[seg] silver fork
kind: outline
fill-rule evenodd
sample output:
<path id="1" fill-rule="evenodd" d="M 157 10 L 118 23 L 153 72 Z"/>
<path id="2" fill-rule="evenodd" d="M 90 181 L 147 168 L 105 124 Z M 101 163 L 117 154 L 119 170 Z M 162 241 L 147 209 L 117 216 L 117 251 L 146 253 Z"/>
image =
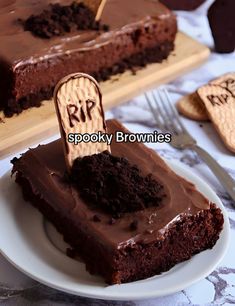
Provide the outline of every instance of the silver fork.
<path id="1" fill-rule="evenodd" d="M 180 120 L 178 113 L 175 107 L 171 102 L 169 95 L 166 89 L 162 89 L 154 93 L 153 91 L 145 94 L 146 99 L 156 122 L 159 128 L 164 132 L 169 132 L 172 136 L 170 144 L 173 147 L 181 150 L 188 149 L 194 150 L 204 161 L 215 175 L 220 182 L 224 187 L 233 200 L 235 202 L 235 182 L 232 178 L 217 162 L 214 158 L 203 149 L 197 145 L 196 141 L 189 133 L 186 129 L 183 124 Z"/>

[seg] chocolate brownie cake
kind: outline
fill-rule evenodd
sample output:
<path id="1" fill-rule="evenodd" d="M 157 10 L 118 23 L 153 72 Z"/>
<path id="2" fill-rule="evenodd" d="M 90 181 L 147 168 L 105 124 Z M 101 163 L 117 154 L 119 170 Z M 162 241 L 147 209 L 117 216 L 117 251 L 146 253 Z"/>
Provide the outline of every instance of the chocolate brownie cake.
<path id="1" fill-rule="evenodd" d="M 21 186 L 25 200 L 29 201 L 42 212 L 45 217 L 52 222 L 64 238 L 79 255 L 84 261 L 89 272 L 102 275 L 108 284 L 123 283 L 143 279 L 168 270 L 175 265 L 206 249 L 212 248 L 215 244 L 223 227 L 223 216 L 220 209 L 214 204 L 209 202 L 202 194 L 197 191 L 194 185 L 175 174 L 155 152 L 138 143 L 112 143 L 111 148 L 113 156 L 105 152 L 75 160 L 70 176 L 66 175 L 66 167 L 63 153 L 62 142 L 58 141 L 32 149 L 23 154 L 21 158 L 13 160 L 13 173 L 16 173 L 16 182 Z M 108 132 L 113 133 L 117 130 L 127 132 L 122 125 L 113 120 L 107 122 Z"/>
<path id="2" fill-rule="evenodd" d="M 142 66 L 152 62 L 160 62 L 167 57 L 174 47 L 174 41 L 177 30 L 176 18 L 172 12 L 156 0 L 107 0 L 100 22 L 95 22 L 93 12 L 83 5 L 76 4 L 71 0 L 45 0 L 41 1 L 17 0 L 7 0 L 0 3 L 0 110 L 3 110 L 7 117 L 33 106 L 40 106 L 41 100 L 50 98 L 57 82 L 66 75 L 78 71 L 82 71 L 91 74 L 99 80 L 106 80 L 110 75 L 122 72 L 135 66 Z"/>
<path id="3" fill-rule="evenodd" d="M 201 4 L 205 2 L 205 0 L 161 0 L 161 2 L 171 9 L 174 10 L 186 10 L 190 11 L 195 9 L 199 7 Z"/>

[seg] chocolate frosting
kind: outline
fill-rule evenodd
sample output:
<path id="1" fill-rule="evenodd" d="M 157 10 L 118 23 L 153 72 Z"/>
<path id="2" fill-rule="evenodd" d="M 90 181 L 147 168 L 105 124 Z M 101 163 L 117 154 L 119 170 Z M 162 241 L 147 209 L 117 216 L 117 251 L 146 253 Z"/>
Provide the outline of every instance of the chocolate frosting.
<path id="1" fill-rule="evenodd" d="M 22 24 L 17 19 L 25 19 L 33 14 L 37 14 L 42 11 L 51 3 L 71 4 L 72 0 L 15 0 L 0 0 L 0 57 L 9 62 L 16 69 L 19 65 L 23 65 L 27 63 L 34 63 L 58 55 L 68 54 L 78 50 L 87 50 L 101 46 L 111 41 L 124 32 L 131 31 L 140 24 L 151 24 L 154 19 L 171 18 L 173 13 L 156 0 L 108 0 L 104 9 L 101 22 L 110 26 L 110 31 L 101 33 L 94 31 L 82 31 L 65 35 L 66 36 L 52 38 L 48 40 L 36 37 L 29 31 L 24 31 Z"/>
<path id="2" fill-rule="evenodd" d="M 121 157 L 127 157 L 130 163 L 138 165 L 143 175 L 151 173 L 156 180 L 163 184 L 166 195 L 162 203 L 159 207 L 153 207 L 132 213 L 127 213 L 113 224 L 110 224 L 110 215 L 98 209 L 92 209 L 80 198 L 77 190 L 64 180 L 64 173 L 66 169 L 61 141 L 58 140 L 47 145 L 40 146 L 35 149 L 31 149 L 22 156 L 21 159 L 14 163 L 13 171 L 20 171 L 23 175 L 30 183 L 34 192 L 38 194 L 63 216 L 67 217 L 75 224 L 79 224 L 87 234 L 95 237 L 100 243 L 113 250 L 126 245 L 133 245 L 136 243 L 148 243 L 162 237 L 172 223 L 184 216 L 189 216 L 195 214 L 204 209 L 209 209 L 210 203 L 202 194 L 197 191 L 194 185 L 175 174 L 155 152 L 142 144 L 134 143 L 117 143 L 113 142 L 111 146 L 112 154 Z M 127 132 L 121 124 L 114 120 L 107 121 L 108 132 L 113 133 L 117 130 Z M 138 226 L 132 232 L 130 229 L 130 224 L 137 221 Z M 99 216 L 100 222 L 94 222 L 94 214 Z"/>

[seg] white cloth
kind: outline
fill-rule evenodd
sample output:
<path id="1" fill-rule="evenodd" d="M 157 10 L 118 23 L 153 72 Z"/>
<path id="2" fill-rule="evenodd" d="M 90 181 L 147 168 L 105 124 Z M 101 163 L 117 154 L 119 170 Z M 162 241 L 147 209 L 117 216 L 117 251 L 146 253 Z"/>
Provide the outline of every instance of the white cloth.
<path id="1" fill-rule="evenodd" d="M 224 259 L 219 266 L 211 275 L 194 285 L 181 292 L 165 297 L 146 301 L 136 302 L 109 302 L 93 300 L 68 295 L 38 284 L 13 268 L 4 258 L 0 256 L 0 300 L 5 305 L 127 305 L 139 305 L 144 306 L 163 305 L 230 305 L 235 304 L 235 263 L 234 259 L 235 249 L 235 240 L 231 239 L 229 251 Z M 218 76 L 227 72 L 235 71 L 235 54 L 220 54 L 212 53 L 208 62 L 199 68 L 166 85 L 174 102 L 183 95 L 191 92 L 201 85 Z M 204 163 L 193 153 L 189 151 L 178 151 L 166 144 L 151 145 L 155 149 L 164 157 L 168 159 L 176 159 L 190 166 L 192 170 L 208 182 L 221 198 L 229 214 L 232 231 L 232 238 L 235 234 L 235 210 L 232 206 L 232 203 L 222 186 L 218 182 Z M 220 164 L 227 169 L 229 173 L 235 177 L 235 157 L 224 146 L 214 129 L 211 123 L 203 123 L 201 128 L 198 123 L 183 118 L 184 123 L 190 132 L 192 132 L 199 144 L 215 157 Z M 134 132 L 154 131 L 154 121 L 143 96 L 139 96 L 123 106 L 119 106 L 106 114 L 110 118 L 114 117 L 123 122 L 127 128 Z M 209 0 L 197 10 L 192 12 L 177 12 L 180 29 L 211 48 L 213 48 L 213 42 L 208 25 L 206 14 L 207 7 L 213 1 Z M 4 174 L 10 167 L 9 158 L 0 161 L 0 176 Z M 47 140 L 48 141 L 55 139 L 59 135 Z"/>

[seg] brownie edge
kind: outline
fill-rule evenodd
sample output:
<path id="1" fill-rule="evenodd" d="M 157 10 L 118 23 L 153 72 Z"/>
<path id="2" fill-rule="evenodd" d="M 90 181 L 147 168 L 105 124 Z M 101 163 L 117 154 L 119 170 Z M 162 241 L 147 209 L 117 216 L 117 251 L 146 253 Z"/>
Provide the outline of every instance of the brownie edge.
<path id="1" fill-rule="evenodd" d="M 146 66 L 147 64 L 161 62 L 168 57 L 170 53 L 174 48 L 174 42 L 165 42 L 150 48 L 149 48 L 118 61 L 111 66 L 110 67 L 102 68 L 96 71 L 87 71 L 84 66 L 83 72 L 91 75 L 99 82 L 108 80 L 111 76 L 123 73 L 129 69 L 134 75 L 137 70 Z M 48 80 L 48 84 L 34 93 L 31 93 L 17 99 L 12 95 L 11 90 L 13 91 L 14 85 L 14 78 L 8 69 L 2 81 L 6 88 L 9 88 L 8 92 L 2 89 L 0 84 L 0 98 L 2 93 L 4 96 L 0 103 L 0 111 L 2 108 L 6 117 L 11 117 L 15 114 L 19 114 L 23 111 L 32 107 L 40 107 L 43 100 L 48 100 L 52 97 L 54 89 L 55 81 L 50 79 L 50 75 L 44 75 L 44 80 Z M 59 81 L 64 75 L 63 67 L 62 67 L 52 65 L 47 67 L 50 71 L 51 74 L 54 74 L 54 80 Z M 81 59 L 75 57 L 68 62 L 67 68 L 71 74 L 74 69 L 74 65 L 77 65 L 76 61 Z M 38 63 L 37 69 L 30 72 L 35 78 L 38 74 L 43 75 L 44 73 L 44 64 L 42 64 L 42 68 Z M 24 70 L 21 77 L 21 72 L 19 72 L 19 83 L 24 84 Z M 28 90 L 23 88 L 23 90 Z"/>
<path id="2" fill-rule="evenodd" d="M 34 193 L 28 180 L 24 178 L 20 172 L 17 172 L 16 181 L 22 188 L 24 199 L 31 202 L 49 221 L 53 223 L 56 228 L 63 236 L 65 241 L 71 245 L 74 252 L 78 254 L 86 264 L 86 268 L 91 274 L 102 275 L 108 284 L 118 284 L 130 282 L 147 278 L 169 270 L 178 263 L 189 259 L 194 255 L 204 250 L 213 248 L 218 239 L 223 226 L 223 216 L 220 209 L 213 203 L 208 210 L 203 210 L 196 215 L 183 217 L 169 228 L 163 237 L 147 244 L 141 243 L 124 246 L 118 249 L 112 254 L 108 254 L 80 231 L 79 227 L 63 216 L 57 211 L 52 209 L 50 205 L 39 195 Z"/>

